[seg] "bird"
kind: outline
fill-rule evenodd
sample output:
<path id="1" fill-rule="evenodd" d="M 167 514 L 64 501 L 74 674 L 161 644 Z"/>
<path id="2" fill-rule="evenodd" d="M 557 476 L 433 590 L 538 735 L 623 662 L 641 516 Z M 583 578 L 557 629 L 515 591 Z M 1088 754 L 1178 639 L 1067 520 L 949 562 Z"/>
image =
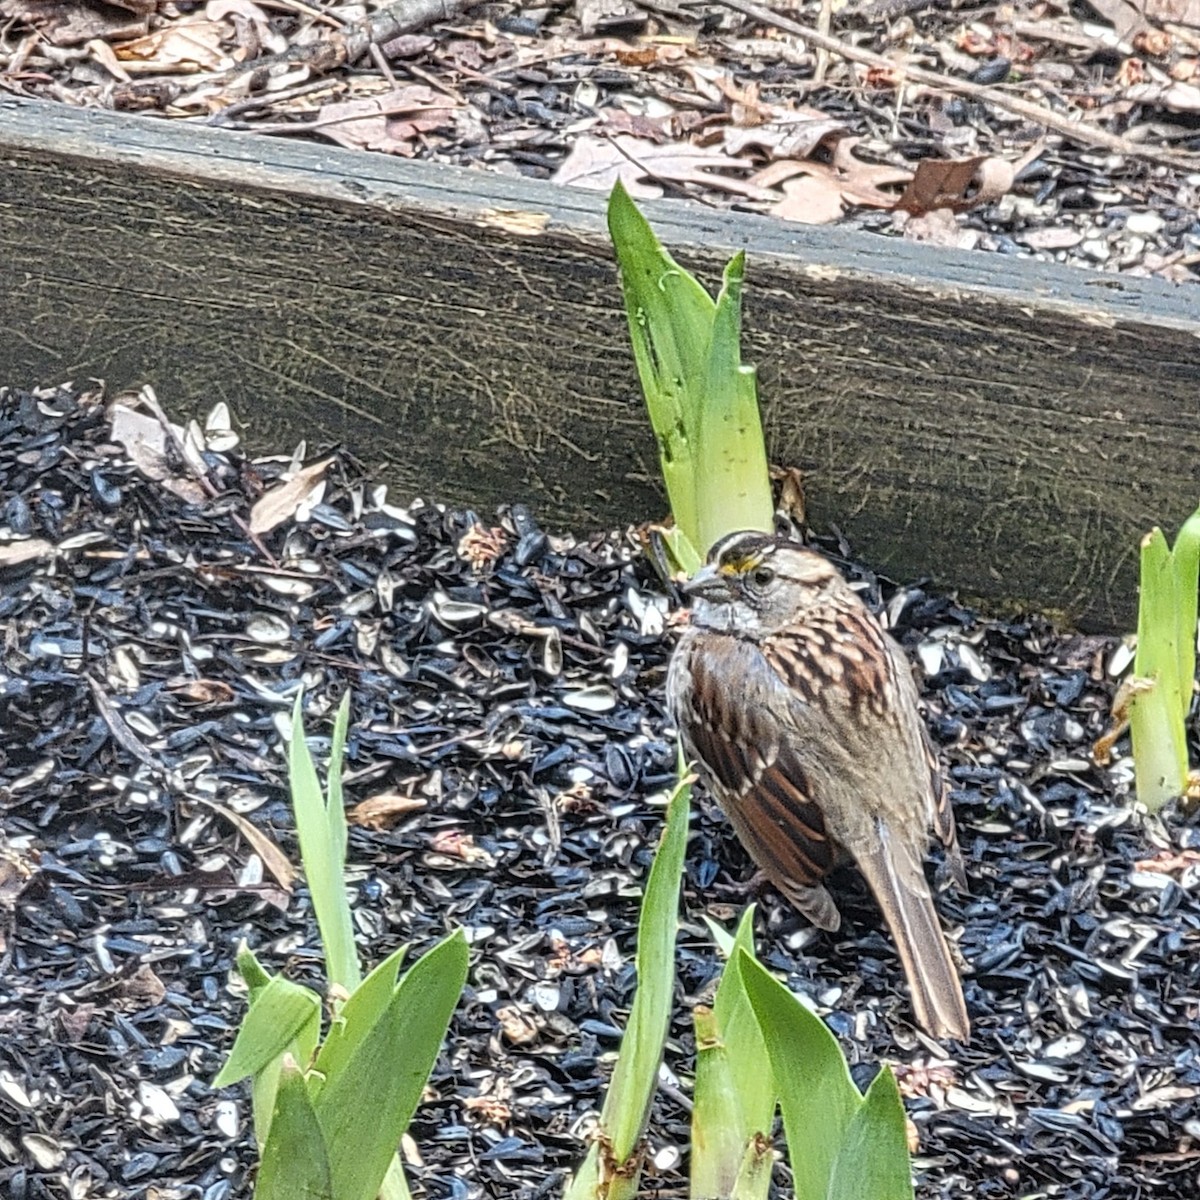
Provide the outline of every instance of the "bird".
<path id="1" fill-rule="evenodd" d="M 905 653 L 828 559 L 788 538 L 741 530 L 721 538 L 710 550 L 706 564 L 681 588 L 692 601 L 690 618 L 671 656 L 666 695 L 685 753 L 762 873 L 818 928 L 836 932 L 842 918 L 823 880 L 838 863 L 850 858 L 865 878 L 897 944 L 918 1024 L 934 1037 L 968 1041 L 971 1028 L 960 981 L 923 867 L 933 832 L 945 848 L 945 871 L 963 891 L 967 885 L 949 797 L 918 706 L 918 686 Z"/>

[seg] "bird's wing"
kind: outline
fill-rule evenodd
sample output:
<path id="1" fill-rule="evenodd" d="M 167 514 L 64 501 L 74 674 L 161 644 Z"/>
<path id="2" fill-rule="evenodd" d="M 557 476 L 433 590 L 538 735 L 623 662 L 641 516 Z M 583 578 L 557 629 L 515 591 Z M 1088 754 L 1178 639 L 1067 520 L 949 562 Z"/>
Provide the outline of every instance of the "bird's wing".
<path id="1" fill-rule="evenodd" d="M 825 928 L 837 928 L 837 912 L 820 882 L 834 864 L 837 850 L 828 837 L 821 809 L 812 799 L 809 781 L 797 755 L 779 735 L 773 716 L 765 706 L 754 704 L 754 697 L 730 690 L 728 666 L 717 663 L 712 654 L 701 651 L 690 656 L 693 719 L 682 721 L 685 743 L 713 784 L 722 805 L 751 856 L 773 882 L 789 895 L 813 921 Z M 729 639 L 728 652 L 757 654 L 757 650 Z"/>
<path id="2" fill-rule="evenodd" d="M 897 644 L 891 641 L 888 646 L 892 672 L 903 701 L 900 707 L 909 714 L 913 723 L 912 740 L 922 751 L 922 766 L 928 777 L 931 802 L 929 812 L 930 823 L 935 834 L 945 849 L 945 860 L 941 878 L 948 877 L 960 891 L 967 891 L 967 885 L 964 865 L 957 839 L 956 826 L 948 788 L 926 726 L 920 718 L 918 705 L 919 691 L 911 664 Z"/>

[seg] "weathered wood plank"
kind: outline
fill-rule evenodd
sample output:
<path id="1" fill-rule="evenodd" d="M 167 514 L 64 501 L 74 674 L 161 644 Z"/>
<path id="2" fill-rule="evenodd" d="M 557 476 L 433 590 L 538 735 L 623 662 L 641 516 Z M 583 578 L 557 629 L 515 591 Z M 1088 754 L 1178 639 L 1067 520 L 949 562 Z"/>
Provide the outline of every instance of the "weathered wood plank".
<path id="1" fill-rule="evenodd" d="M 103 376 L 114 387 L 152 381 L 169 409 L 192 414 L 226 398 L 258 446 L 343 439 L 400 489 L 485 508 L 503 499 L 527 499 L 551 525 L 595 526 L 659 513 L 653 442 L 643 419 L 598 195 L 503 177 L 181 124 L 0 99 L 0 379 L 14 383 Z M 664 202 L 648 212 L 679 258 L 713 279 L 731 248 L 750 249 L 746 360 L 759 363 L 773 458 L 804 467 L 813 517 L 840 525 L 868 557 L 902 577 L 925 574 L 988 597 L 1037 603 L 1107 626 L 1128 621 L 1137 537 L 1153 521 L 1177 522 L 1200 500 L 1200 302 L 1198 290 L 917 246 L 843 231 L 784 227 L 763 219 Z"/>

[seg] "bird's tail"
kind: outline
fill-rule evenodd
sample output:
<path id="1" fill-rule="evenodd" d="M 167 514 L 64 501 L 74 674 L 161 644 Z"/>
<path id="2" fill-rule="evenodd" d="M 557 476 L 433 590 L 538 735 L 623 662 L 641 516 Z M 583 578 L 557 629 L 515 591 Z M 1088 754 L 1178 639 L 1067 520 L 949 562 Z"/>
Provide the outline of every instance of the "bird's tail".
<path id="1" fill-rule="evenodd" d="M 967 1042 L 970 1028 L 960 980 L 935 908 L 922 866 L 911 850 L 880 824 L 877 848 L 866 854 L 860 853 L 855 856 L 894 937 L 911 990 L 913 1007 L 918 1023 L 934 1038 L 948 1037 Z"/>

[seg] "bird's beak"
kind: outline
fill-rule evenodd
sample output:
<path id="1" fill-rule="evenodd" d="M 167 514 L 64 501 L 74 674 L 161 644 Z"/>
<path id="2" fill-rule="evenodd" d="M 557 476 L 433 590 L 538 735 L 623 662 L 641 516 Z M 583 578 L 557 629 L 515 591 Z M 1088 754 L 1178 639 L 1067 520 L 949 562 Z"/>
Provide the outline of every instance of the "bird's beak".
<path id="1" fill-rule="evenodd" d="M 689 598 L 702 598 L 715 601 L 730 598 L 731 592 L 728 579 L 718 571 L 715 566 L 709 565 L 703 567 L 688 580 L 681 585 L 681 591 Z"/>

